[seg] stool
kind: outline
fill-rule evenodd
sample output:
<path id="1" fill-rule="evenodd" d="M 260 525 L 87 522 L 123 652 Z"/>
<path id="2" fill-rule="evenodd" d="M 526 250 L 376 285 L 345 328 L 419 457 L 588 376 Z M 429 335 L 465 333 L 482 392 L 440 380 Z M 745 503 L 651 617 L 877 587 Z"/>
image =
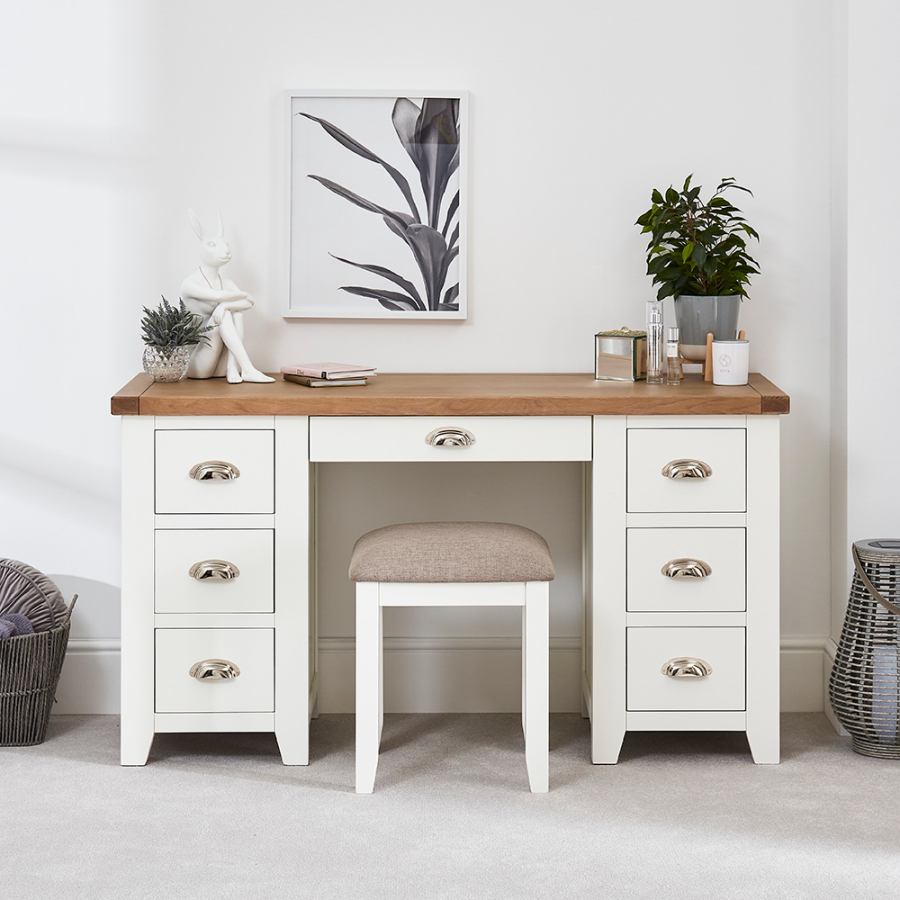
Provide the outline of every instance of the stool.
<path id="1" fill-rule="evenodd" d="M 521 606 L 523 627 L 522 652 L 523 682 L 522 720 L 526 749 L 526 765 L 531 792 L 548 792 L 549 694 L 549 581 L 555 577 L 549 549 L 543 538 L 532 530 L 512 524 L 472 522 L 435 522 L 392 525 L 362 535 L 353 548 L 349 576 L 356 584 L 356 793 L 373 792 L 383 721 L 383 648 L 382 609 L 387 606 L 427 607 L 444 606 Z"/>

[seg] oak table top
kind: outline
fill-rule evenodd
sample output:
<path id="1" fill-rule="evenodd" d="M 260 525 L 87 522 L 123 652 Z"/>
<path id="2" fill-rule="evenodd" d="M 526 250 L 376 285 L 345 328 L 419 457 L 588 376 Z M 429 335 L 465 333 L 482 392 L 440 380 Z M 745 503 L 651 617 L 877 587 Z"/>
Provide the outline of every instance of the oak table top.
<path id="1" fill-rule="evenodd" d="M 591 374 L 555 373 L 480 374 L 478 373 L 379 374 L 363 386 L 310 388 L 283 380 L 280 375 L 270 384 L 230 384 L 223 378 L 156 383 L 147 374 L 138 375 L 111 398 L 112 415 L 207 416 L 297 415 L 302 416 L 406 416 L 449 415 L 486 416 L 677 415 L 729 415 L 788 414 L 791 398 L 759 373 L 750 373 L 748 385 L 726 386 L 704 382 L 698 374 L 686 375 L 679 386 L 649 385 L 645 382 L 596 381 Z"/>

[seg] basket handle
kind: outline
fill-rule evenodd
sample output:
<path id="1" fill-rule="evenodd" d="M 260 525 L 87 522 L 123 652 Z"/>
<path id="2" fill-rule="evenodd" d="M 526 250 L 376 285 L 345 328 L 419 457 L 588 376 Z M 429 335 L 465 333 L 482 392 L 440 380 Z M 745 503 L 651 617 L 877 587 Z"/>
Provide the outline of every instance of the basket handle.
<path id="1" fill-rule="evenodd" d="M 75 606 L 76 602 L 78 598 L 78 594 L 75 594 L 70 604 L 69 604 L 64 625 L 71 620 L 71 615 Z"/>
<path id="2" fill-rule="evenodd" d="M 851 548 L 856 570 L 866 588 L 875 600 L 882 605 L 888 610 L 896 615 L 900 615 L 900 606 L 889 601 L 882 595 L 871 581 L 865 571 L 861 563 L 855 544 Z"/>

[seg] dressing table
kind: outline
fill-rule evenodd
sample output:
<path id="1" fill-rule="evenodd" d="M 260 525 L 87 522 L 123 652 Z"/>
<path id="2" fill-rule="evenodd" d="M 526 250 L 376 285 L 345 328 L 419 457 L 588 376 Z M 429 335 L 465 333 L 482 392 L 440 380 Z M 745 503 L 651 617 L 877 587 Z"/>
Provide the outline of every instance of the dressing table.
<path id="1" fill-rule="evenodd" d="M 123 418 L 123 519 L 121 763 L 144 765 L 156 732 L 274 731 L 285 765 L 308 764 L 310 718 L 316 714 L 318 682 L 315 576 L 315 466 L 321 462 L 418 461 L 578 461 L 585 467 L 583 711 L 592 721 L 592 762 L 615 764 L 626 730 L 729 730 L 746 732 L 755 763 L 779 761 L 779 418 L 789 412 L 789 397 L 758 373 L 745 386 L 718 386 L 687 375 L 679 386 L 597 381 L 589 374 L 382 374 L 363 387 L 306 388 L 287 382 L 229 385 L 223 378 L 162 384 L 139 375 L 112 398 L 112 413 Z"/>

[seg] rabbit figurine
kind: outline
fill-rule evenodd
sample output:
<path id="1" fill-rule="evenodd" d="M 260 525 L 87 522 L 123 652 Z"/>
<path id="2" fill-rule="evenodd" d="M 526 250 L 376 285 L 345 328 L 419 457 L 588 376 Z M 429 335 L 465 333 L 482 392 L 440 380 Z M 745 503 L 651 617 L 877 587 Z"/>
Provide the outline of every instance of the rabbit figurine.
<path id="1" fill-rule="evenodd" d="M 218 270 L 231 260 L 230 249 L 224 237 L 224 224 L 219 213 L 217 234 L 206 234 L 198 218 L 192 210 L 188 210 L 190 222 L 201 244 L 199 268 L 184 279 L 181 286 L 181 297 L 189 310 L 213 328 L 207 333 L 208 343 L 198 345 L 192 355 L 188 371 L 188 378 L 203 379 L 225 375 L 229 383 L 251 382 L 265 383 L 275 381 L 254 367 L 243 345 L 243 313 L 254 305 L 253 299 L 230 280 L 222 276 Z"/>

